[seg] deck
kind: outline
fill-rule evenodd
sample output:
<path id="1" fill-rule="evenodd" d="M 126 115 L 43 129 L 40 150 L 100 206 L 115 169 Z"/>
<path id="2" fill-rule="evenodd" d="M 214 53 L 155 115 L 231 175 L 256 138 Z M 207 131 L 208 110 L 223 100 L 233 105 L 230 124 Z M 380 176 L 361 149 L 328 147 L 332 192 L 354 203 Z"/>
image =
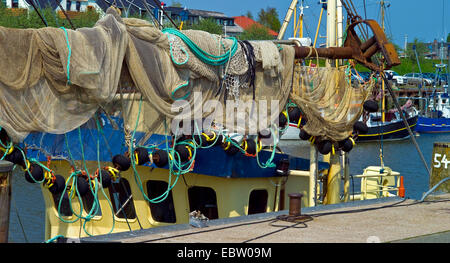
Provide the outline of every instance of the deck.
<path id="1" fill-rule="evenodd" d="M 136 243 L 160 242 L 173 243 L 246 243 L 252 242 L 261 243 L 355 243 L 378 242 L 450 242 L 450 195 L 442 195 L 431 200 L 427 200 L 421 203 L 415 200 L 395 198 L 389 198 L 374 200 L 357 201 L 333 205 L 306 208 L 302 208 L 302 214 L 311 217 L 295 222 L 289 222 L 276 219 L 281 215 L 286 215 L 289 211 L 283 211 L 224 219 L 210 220 L 207 227 L 201 228 L 194 228 L 188 224 L 154 228 L 150 229 L 84 238 L 79 241 L 84 242 L 113 242 Z"/>

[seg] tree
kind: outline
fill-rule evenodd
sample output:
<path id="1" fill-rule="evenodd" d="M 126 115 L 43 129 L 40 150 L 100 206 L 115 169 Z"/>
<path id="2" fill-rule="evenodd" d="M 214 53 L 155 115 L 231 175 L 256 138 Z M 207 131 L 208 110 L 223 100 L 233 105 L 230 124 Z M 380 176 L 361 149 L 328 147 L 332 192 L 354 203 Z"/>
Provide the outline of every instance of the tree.
<path id="1" fill-rule="evenodd" d="M 212 34 L 215 34 L 220 35 L 223 33 L 222 26 L 218 24 L 217 23 L 214 19 L 210 18 L 206 18 L 208 19 L 201 19 L 199 23 L 185 27 L 184 29 L 189 29 L 200 30 L 208 32 Z"/>
<path id="2" fill-rule="evenodd" d="M 251 19 L 253 19 L 253 15 L 252 15 L 251 11 L 246 11 L 248 12 L 244 15 L 242 16 L 245 16 Z"/>
<path id="3" fill-rule="evenodd" d="M 281 24 L 279 19 L 278 14 L 275 8 L 267 7 L 266 10 L 262 9 L 260 11 L 258 14 L 258 22 L 267 27 L 277 32 L 281 29 Z"/>
<path id="4" fill-rule="evenodd" d="M 182 4 L 180 2 L 176 1 L 172 1 L 172 2 L 171 6 L 174 7 L 182 7 Z"/>
<path id="5" fill-rule="evenodd" d="M 414 46 L 416 50 L 419 60 L 424 57 L 424 54 L 427 53 L 428 49 L 425 43 L 421 42 L 416 38 L 415 38 L 413 43 L 408 43 L 407 53 L 406 54 L 409 59 L 413 61 L 416 61 L 416 56 L 413 47 Z"/>
<path id="6" fill-rule="evenodd" d="M 244 31 L 239 37 L 240 40 L 272 40 L 274 37 L 270 35 L 267 28 L 259 25 L 258 24 L 254 24 Z"/>
<path id="7" fill-rule="evenodd" d="M 450 41 L 450 32 L 447 36 L 446 42 L 449 43 Z"/>

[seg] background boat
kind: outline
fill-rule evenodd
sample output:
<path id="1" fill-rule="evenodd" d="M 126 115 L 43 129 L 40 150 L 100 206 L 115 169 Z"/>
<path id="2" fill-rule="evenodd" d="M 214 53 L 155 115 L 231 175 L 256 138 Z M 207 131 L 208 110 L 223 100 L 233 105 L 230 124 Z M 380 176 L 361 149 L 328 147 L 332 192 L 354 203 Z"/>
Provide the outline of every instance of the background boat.
<path id="1" fill-rule="evenodd" d="M 431 133 L 450 132 L 450 98 L 448 93 L 442 92 L 431 94 L 427 101 L 429 111 L 423 116 L 419 116 L 417 124 L 416 131 L 420 133 Z"/>
<path id="2" fill-rule="evenodd" d="M 363 142 L 385 140 L 399 140 L 408 138 L 410 136 L 408 131 L 397 111 L 392 111 L 387 113 L 386 112 L 386 117 L 385 122 L 382 122 L 381 113 L 371 113 L 366 123 L 369 131 L 365 134 L 359 134 L 356 142 Z M 418 111 L 413 107 L 411 107 L 404 111 L 410 128 L 413 132 L 418 122 Z"/>

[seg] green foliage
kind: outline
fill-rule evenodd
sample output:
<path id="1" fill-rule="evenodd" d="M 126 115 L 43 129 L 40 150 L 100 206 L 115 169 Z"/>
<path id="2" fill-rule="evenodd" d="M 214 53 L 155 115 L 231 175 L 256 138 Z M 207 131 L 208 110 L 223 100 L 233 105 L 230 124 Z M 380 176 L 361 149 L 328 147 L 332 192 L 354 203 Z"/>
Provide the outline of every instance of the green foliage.
<path id="1" fill-rule="evenodd" d="M 214 19 L 208 18 L 209 19 L 204 19 L 200 20 L 198 24 L 183 26 L 183 29 L 189 29 L 200 30 L 208 32 L 212 34 L 216 34 L 219 35 L 223 34 L 222 26 L 218 24 L 217 23 Z"/>
<path id="2" fill-rule="evenodd" d="M 252 15 L 251 11 L 246 11 L 248 12 L 244 15 L 242 16 L 245 16 L 251 19 L 253 19 L 253 15 Z"/>
<path id="3" fill-rule="evenodd" d="M 80 13 L 76 18 L 72 19 L 71 19 L 73 23 L 76 28 L 87 27 L 93 27 L 98 20 L 99 18 L 99 13 L 94 10 L 90 10 L 85 12 L 80 12 Z M 66 19 L 62 19 L 66 22 L 68 22 L 64 20 Z"/>
<path id="4" fill-rule="evenodd" d="M 416 62 L 416 55 L 413 49 L 413 46 L 415 46 L 416 51 L 419 58 L 420 59 L 424 57 L 425 53 L 429 52 L 428 51 L 428 49 L 425 43 L 421 42 L 416 38 L 415 38 L 413 42 L 414 43 L 408 43 L 407 45 L 407 49 L 406 54 L 408 58 L 409 59 L 415 62 Z"/>
<path id="5" fill-rule="evenodd" d="M 412 61 L 411 59 L 407 58 L 401 58 L 401 64 L 392 68 L 392 70 L 396 71 L 398 74 L 403 75 L 407 73 L 419 73 L 419 68 L 416 61 Z M 434 73 L 436 69 L 434 66 L 435 65 L 440 63 L 440 60 L 433 60 L 420 58 L 419 60 L 422 73 L 423 72 L 429 72 Z M 356 69 L 361 72 L 365 72 L 369 71 L 369 70 L 361 65 L 357 64 Z"/>
<path id="6" fill-rule="evenodd" d="M 172 1 L 172 2 L 171 6 L 174 7 L 182 7 L 182 4 L 180 2 L 176 1 Z"/>
<path id="7" fill-rule="evenodd" d="M 261 26 L 256 24 L 254 24 L 242 33 L 239 37 L 240 40 L 270 40 L 275 38 L 271 35 L 269 33 L 267 29 L 267 28 Z"/>
<path id="8" fill-rule="evenodd" d="M 0 5 L 0 26 L 11 28 L 40 28 L 45 27 L 44 23 L 41 19 L 36 11 L 23 9 L 17 9 L 13 10 L 5 7 L 2 1 Z M 76 28 L 87 27 L 93 27 L 99 18 L 99 13 L 94 10 L 90 10 L 86 12 L 80 12 L 76 18 L 71 19 L 73 24 Z M 50 8 L 46 8 L 39 11 L 41 14 L 44 20 L 48 25 L 50 27 L 62 27 L 71 28 L 70 24 L 67 19 L 61 18 L 57 15 L 57 13 Z"/>
<path id="9" fill-rule="evenodd" d="M 267 7 L 266 10 L 262 9 L 260 11 L 258 14 L 258 22 L 267 27 L 277 32 L 281 29 L 281 24 L 279 19 L 278 14 L 275 8 Z"/>

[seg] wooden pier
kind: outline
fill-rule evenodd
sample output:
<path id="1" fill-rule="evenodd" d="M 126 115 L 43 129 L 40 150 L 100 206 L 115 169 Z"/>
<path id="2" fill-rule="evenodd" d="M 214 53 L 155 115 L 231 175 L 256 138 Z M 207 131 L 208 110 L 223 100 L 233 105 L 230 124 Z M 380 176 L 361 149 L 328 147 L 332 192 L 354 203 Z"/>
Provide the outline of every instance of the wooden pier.
<path id="1" fill-rule="evenodd" d="M 419 97 L 419 88 L 416 86 L 402 86 L 398 87 L 397 85 L 397 89 L 394 89 L 394 92 L 397 97 Z M 436 91 L 437 92 L 442 92 L 445 90 L 441 87 L 434 88 L 430 86 L 426 86 L 421 88 L 422 97 L 426 97 L 432 94 L 435 89 Z"/>

